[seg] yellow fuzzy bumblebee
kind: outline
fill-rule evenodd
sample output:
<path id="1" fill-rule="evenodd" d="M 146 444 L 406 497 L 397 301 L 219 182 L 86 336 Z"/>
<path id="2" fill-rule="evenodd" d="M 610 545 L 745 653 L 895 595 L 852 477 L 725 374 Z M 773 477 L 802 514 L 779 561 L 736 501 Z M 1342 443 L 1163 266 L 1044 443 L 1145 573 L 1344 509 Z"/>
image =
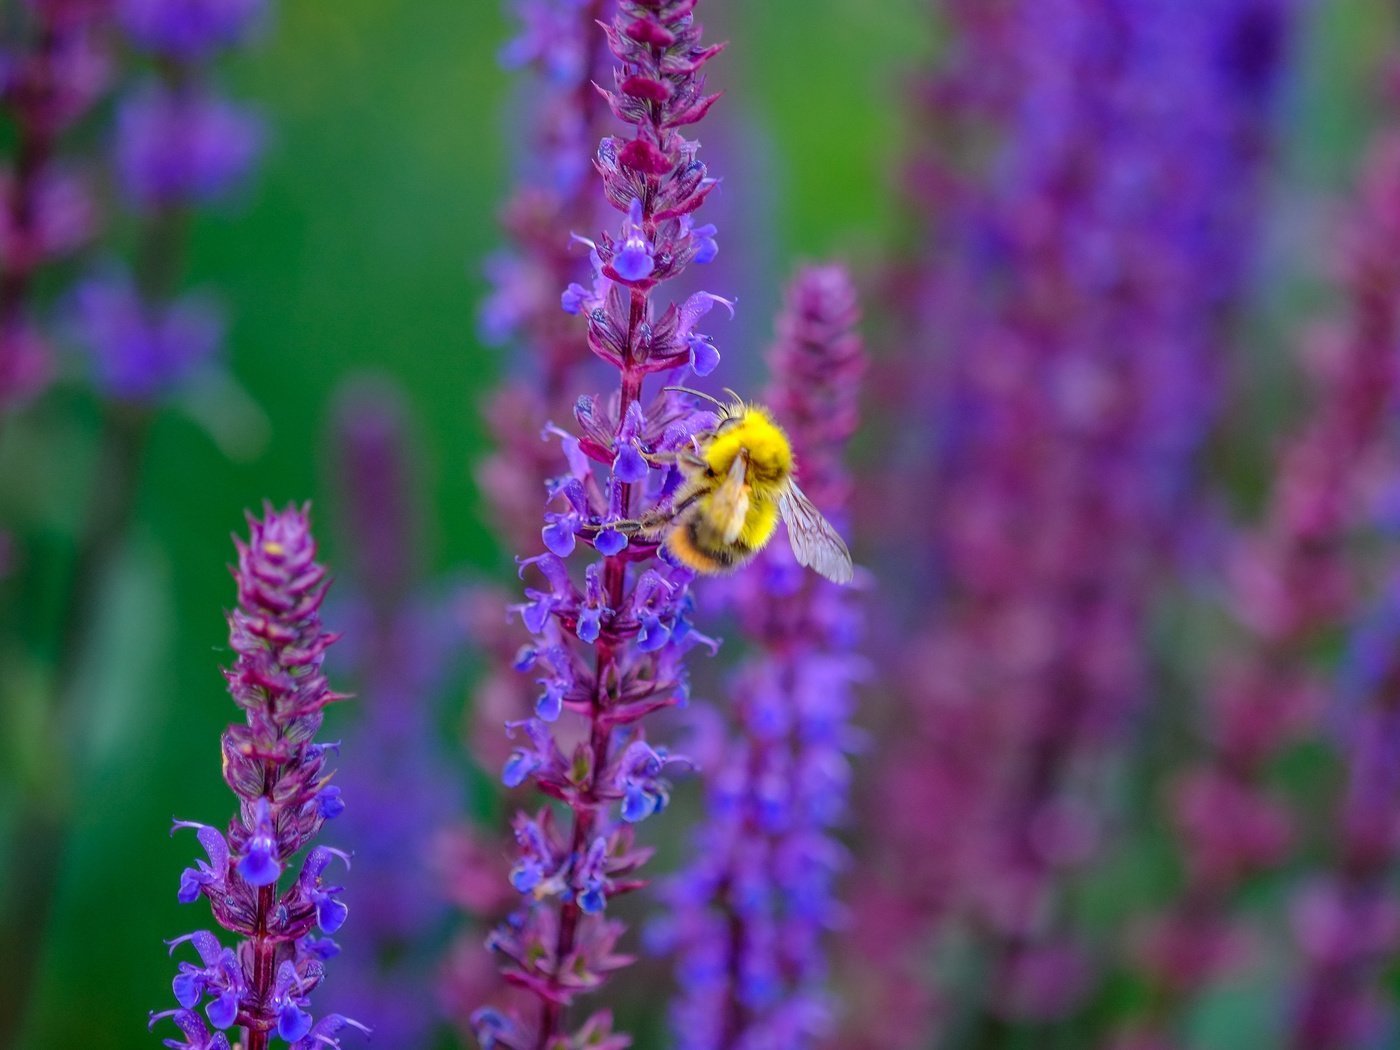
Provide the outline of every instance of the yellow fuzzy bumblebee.
<path id="1" fill-rule="evenodd" d="M 780 518 L 785 522 L 796 561 L 837 583 L 848 584 L 853 576 L 851 557 L 844 541 L 798 487 L 794 479 L 794 457 L 789 438 L 765 408 L 735 397 L 730 403 L 719 403 L 719 421 L 714 429 L 695 437 L 695 451 L 678 453 L 675 464 L 684 477 L 669 506 L 645 516 L 634 527 L 644 535 L 664 535 L 664 544 L 676 559 L 698 572 L 710 574 L 732 570 L 751 560 L 771 540 Z"/>

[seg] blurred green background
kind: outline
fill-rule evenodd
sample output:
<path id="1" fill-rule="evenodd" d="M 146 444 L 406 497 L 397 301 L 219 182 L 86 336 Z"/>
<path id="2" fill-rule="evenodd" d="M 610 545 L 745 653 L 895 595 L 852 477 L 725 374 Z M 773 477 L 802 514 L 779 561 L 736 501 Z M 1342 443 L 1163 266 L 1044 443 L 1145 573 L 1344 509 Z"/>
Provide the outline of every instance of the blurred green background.
<path id="1" fill-rule="evenodd" d="M 49 929 L 30 957 L 0 960 L 2 969 L 38 967 L 38 994 L 23 1049 L 151 1047 L 145 1013 L 168 1005 L 173 967 L 161 942 L 208 920 L 174 900 L 178 873 L 193 857 L 194 840 L 166 835 L 172 814 L 220 824 L 231 806 L 219 774 L 218 736 L 233 713 L 217 668 L 226 661 L 223 610 L 231 601 L 229 532 L 241 529 L 243 507 L 311 498 L 320 506 L 324 552 L 333 567 L 338 555 L 328 526 L 325 428 L 330 400 L 343 376 L 367 369 L 392 376 L 407 390 L 422 440 L 432 566 L 505 578 L 512 569 L 481 523 L 469 467 L 487 439 L 474 408 L 503 363 L 475 340 L 475 310 L 484 290 L 480 262 L 499 242 L 495 219 L 509 182 L 511 80 L 495 62 L 508 28 L 495 0 L 299 0 L 281 5 L 273 32 L 226 70 L 235 92 L 264 109 L 274 134 L 266 165 L 241 207 L 201 217 L 193 232 L 189 283 L 217 286 L 232 313 L 231 366 L 271 422 L 269 441 L 255 458 L 232 463 L 194 423 L 174 410 L 158 416 L 143 471 L 130 544 L 104 605 L 103 653 L 71 730 L 73 821 Z M 782 273 L 798 258 L 842 252 L 860 265 L 872 262 L 896 223 L 892 170 L 901 131 L 900 72 L 932 48 L 924 5 L 911 0 L 731 0 L 703 4 L 712 35 L 732 41 L 711 79 L 729 93 L 716 114 L 736 118 L 770 144 L 726 173 L 725 193 L 757 195 L 771 204 L 771 225 L 721 230 L 723 251 L 777 259 Z M 1362 85 L 1389 38 L 1381 0 L 1315 5 L 1287 130 L 1288 178 L 1280 199 L 1304 201 L 1344 179 L 1370 120 Z M 80 396 L 59 393 L 27 424 L 38 437 L 5 451 L 5 477 L 26 477 L 44 494 L 28 506 L 59 552 L 69 542 L 93 465 L 94 411 Z M 46 579 L 32 592 L 3 591 L 6 621 L 45 623 L 59 579 Z M 751 338 L 766 334 L 781 272 L 741 299 Z M 1282 287 L 1294 288 L 1322 260 L 1293 257 L 1284 208 Z M 25 697 L 8 697 L 4 732 L 14 745 L 24 739 Z M 717 333 L 731 358 L 760 348 L 731 345 Z M 24 861 L 22 841 L 0 870 Z M 334 974 L 322 1001 L 335 1006 Z M 1279 352 L 1265 338 L 1260 355 Z"/>

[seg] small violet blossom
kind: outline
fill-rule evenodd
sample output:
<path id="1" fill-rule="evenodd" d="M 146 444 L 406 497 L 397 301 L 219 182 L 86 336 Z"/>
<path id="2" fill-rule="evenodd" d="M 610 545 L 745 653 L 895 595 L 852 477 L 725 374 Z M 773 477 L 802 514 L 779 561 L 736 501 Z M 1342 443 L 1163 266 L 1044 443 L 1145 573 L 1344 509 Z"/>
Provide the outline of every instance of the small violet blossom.
<path id="1" fill-rule="evenodd" d="M 118 21 L 132 41 L 143 49 L 176 61 L 199 61 L 209 58 L 217 51 L 242 43 L 263 15 L 268 5 L 267 0 L 116 0 Z"/>
<path id="2" fill-rule="evenodd" d="M 124 99 L 117 114 L 117 167 L 123 189 L 131 202 L 144 210 L 168 205 L 204 203 L 221 197 L 244 178 L 257 157 L 262 139 L 262 125 L 250 112 L 216 96 L 188 90 L 180 91 L 149 83 Z"/>
<path id="3" fill-rule="evenodd" d="M 70 320 L 74 338 L 91 357 L 98 384 L 115 400 L 146 403 L 178 387 L 215 357 L 222 342 L 223 324 L 217 305 L 208 296 L 188 295 L 164 305 L 146 304 L 128 274 L 115 269 L 86 280 L 72 293 Z"/>

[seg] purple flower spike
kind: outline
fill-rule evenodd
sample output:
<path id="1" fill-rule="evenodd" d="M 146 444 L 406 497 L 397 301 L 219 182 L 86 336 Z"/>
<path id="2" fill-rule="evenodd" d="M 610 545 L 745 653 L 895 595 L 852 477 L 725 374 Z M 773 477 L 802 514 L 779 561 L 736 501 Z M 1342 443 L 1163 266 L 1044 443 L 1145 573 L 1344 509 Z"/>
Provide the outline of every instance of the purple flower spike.
<path id="1" fill-rule="evenodd" d="M 735 676 L 732 702 L 711 713 L 700 763 L 706 775 L 708 814 L 697 833 L 691 868 L 667 887 L 669 949 L 677 952 L 682 991 L 671 1011 L 677 1046 L 692 1050 L 715 1050 L 737 1046 L 813 1047 L 827 1033 L 834 1011 L 826 985 L 823 938 L 840 916 L 835 884 L 845 860 L 833 833 L 846 811 L 855 685 L 864 672 L 854 653 L 862 615 L 853 592 L 808 574 L 791 576 L 796 564 L 787 546 L 773 546 L 732 586 L 735 606 L 755 650 Z M 857 334 L 858 308 L 851 280 L 839 265 L 804 268 L 791 284 L 769 360 L 774 379 L 767 399 L 785 422 L 802 467 L 804 491 L 839 522 L 847 515 L 851 485 L 843 454 L 855 427 L 865 352 Z M 635 820 L 665 805 L 666 794 L 649 786 L 665 755 L 639 751 L 622 788 Z"/>
<path id="2" fill-rule="evenodd" d="M 313 936 L 315 927 L 332 933 L 344 923 L 346 908 L 335 896 L 341 887 L 325 885 L 323 875 L 332 860 L 349 861 L 343 852 L 322 845 L 309 850 L 295 884 L 279 895 L 278 884 L 290 858 L 308 846 L 339 801 L 338 793 L 325 800 L 330 774 L 323 762 L 337 747 L 313 742 L 326 706 L 337 699 L 321 671 L 326 649 L 336 637 L 322 629 L 319 610 L 328 586 L 326 571 L 318 562 L 305 510 L 267 508 L 262 519 L 249 518 L 250 540 L 236 540 L 238 604 L 229 615 L 230 643 L 237 659 L 225 673 L 232 697 L 244 713 L 244 721 L 229 726 L 222 739 L 224 779 L 241 802 L 226 839 L 215 827 L 177 820 L 173 830 L 192 827 L 209 858 L 182 872 L 179 897 L 187 903 L 204 894 L 218 924 L 241 940 L 237 950 L 223 945 L 213 933 L 202 931 L 172 940 L 172 951 L 188 941 L 199 954 L 202 966 L 182 962 L 172 987 L 181 1010 L 152 1016 L 172 1019 L 186 1036 L 185 1043 L 167 1042 L 169 1047 L 227 1048 L 227 1038 L 211 1037 L 192 1009 L 205 1000 L 205 1014 L 217 1030 L 242 1021 L 246 1027 L 245 1050 L 265 1050 L 270 1031 L 295 1045 L 315 1033 L 306 998 L 324 977 L 324 960 L 334 954 L 334 946 Z"/>
<path id="3" fill-rule="evenodd" d="M 1295 691 L 1306 684 L 1308 647 L 1342 629 L 1351 636 L 1327 714 L 1346 781 L 1319 821 L 1326 864 L 1296 887 L 1291 908 L 1294 939 L 1302 962 L 1287 1028 L 1286 1050 L 1348 1050 L 1385 1040 L 1398 1019 L 1386 985 L 1400 941 L 1400 902 L 1393 876 L 1400 857 L 1400 705 L 1400 574 L 1395 555 L 1396 526 L 1379 486 L 1395 486 L 1400 452 L 1393 416 L 1400 393 L 1400 271 L 1393 264 L 1400 250 L 1400 129 L 1392 114 L 1370 145 L 1344 238 L 1345 314 L 1303 351 L 1328 366 L 1312 370 L 1314 407 L 1284 449 L 1268 530 L 1251 545 L 1257 569 L 1239 572 L 1241 600 L 1262 635 L 1256 657 L 1262 685 L 1288 673 Z M 1347 540 L 1373 526 L 1376 501 L 1381 502 L 1386 571 L 1370 608 L 1357 615 L 1357 600 L 1378 574 L 1375 557 Z M 1273 757 L 1296 738 L 1263 688 L 1248 711 L 1250 729 L 1268 731 Z M 1271 769 L 1259 760 L 1248 788 L 1269 799 Z M 1238 770 L 1241 740 L 1217 758 L 1222 770 Z M 1220 721 L 1234 713 L 1222 706 Z"/>
<path id="4" fill-rule="evenodd" d="M 425 581 L 419 456 L 411 408 L 402 392 L 382 379 L 357 378 L 338 394 L 332 432 L 342 555 L 337 584 L 345 625 L 345 642 L 330 653 L 337 676 L 345 675 L 359 701 L 346 726 L 346 753 L 356 760 L 316 796 L 324 818 L 344 808 L 336 834 L 356 843 L 353 879 L 340 879 L 335 853 L 310 857 L 299 879 L 298 900 L 315 908 L 317 929 L 336 936 L 351 916 L 354 924 L 334 970 L 339 1003 L 353 1004 L 356 1017 L 374 1029 L 376 1046 L 430 1046 L 438 1016 L 421 1003 L 439 964 L 439 939 L 449 911 L 440 862 L 444 829 L 457 819 L 456 775 L 446 763 L 434 715 L 459 637 L 460 594 L 455 587 L 440 588 Z M 336 882 L 350 882 L 343 894 Z"/>
<path id="5" fill-rule="evenodd" d="M 637 874 L 648 854 L 634 845 L 634 825 L 663 811 L 670 796 L 665 775 L 678 761 L 643 740 L 645 716 L 688 701 L 686 658 L 692 648 L 714 644 L 690 625 L 692 572 L 660 558 L 654 538 L 627 525 L 664 508 L 675 488 L 674 457 L 714 420 L 682 393 L 644 390 L 648 377 L 674 372 L 698 358 L 701 370 L 713 366 L 718 351 L 693 326 L 721 299 L 704 292 L 679 306 L 659 295 L 693 261 L 714 258 L 714 226 L 695 226 L 693 216 L 715 184 L 683 130 L 702 117 L 716 96 L 704 94 L 703 67 L 720 49 L 702 45 L 692 0 L 620 0 L 604 34 L 616 67 L 592 81 L 614 85 L 602 95 L 631 137 L 605 137 L 592 155 L 607 204 L 622 215 L 619 231 L 585 239 L 560 222 L 540 235 L 587 247 L 592 282 L 573 275 L 557 284 L 564 313 L 586 340 L 586 350 L 542 325 L 528 332 L 546 370 L 550 403 L 578 387 L 551 385 L 572 375 L 554 348 L 575 348 L 571 369 L 589 354 L 617 371 L 616 394 L 579 398 L 572 407 L 576 431 L 563 439 L 563 463 L 555 456 L 542 535 L 550 554 L 521 560 L 530 570 L 524 602 L 514 606 L 534 638 L 521 661 L 539 683 L 534 719 L 510 725 L 530 738 L 504 758 L 503 781 L 513 787 L 528 782 L 563 806 L 516 819 L 516 858 L 508 880 L 520 906 L 488 941 L 508 982 L 536 1000 L 527 1011 L 474 1010 L 470 1021 L 480 1046 L 501 1048 L 594 1047 L 617 1050 L 629 1044 L 604 1012 L 572 1017 L 575 1002 L 629 961 L 616 950 L 623 927 L 608 916 L 617 897 L 646 884 Z M 592 226 L 597 202 L 584 198 L 579 211 Z"/>

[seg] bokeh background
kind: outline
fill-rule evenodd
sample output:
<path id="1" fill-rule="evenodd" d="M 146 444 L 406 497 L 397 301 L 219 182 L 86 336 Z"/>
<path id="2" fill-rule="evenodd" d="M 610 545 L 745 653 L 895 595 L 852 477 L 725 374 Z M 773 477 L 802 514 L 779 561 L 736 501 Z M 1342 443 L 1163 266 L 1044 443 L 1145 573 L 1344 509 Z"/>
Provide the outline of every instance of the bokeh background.
<path id="1" fill-rule="evenodd" d="M 471 465 L 489 442 L 476 404 L 503 368 L 502 354 L 476 338 L 476 309 L 486 290 L 482 263 L 501 240 L 495 217 L 512 173 L 514 87 L 496 60 L 508 26 L 491 0 L 303 0 L 278 5 L 272 25 L 253 46 L 227 60 L 227 84 L 265 114 L 271 134 L 262 171 L 236 202 L 198 214 L 188 254 L 191 284 L 215 286 L 230 308 L 229 368 L 255 404 L 248 439 L 230 453 L 176 406 L 156 414 L 125 549 L 103 592 L 103 614 L 81 701 L 57 752 L 33 750 L 35 727 L 83 502 L 97 468 L 98 405 L 78 382 L 63 382 L 9 424 L 0 446 L 0 526 L 16 526 L 17 560 L 0 584 L 1 826 L 9 833 L 21 794 L 52 790 L 69 826 L 50 917 L 22 957 L 0 958 L 0 981 L 23 969 L 38 972 L 18 1050 L 152 1046 L 145 1013 L 166 1004 L 172 967 L 161 942 L 191 927 L 173 891 L 193 843 L 166 835 L 171 814 L 214 821 L 230 807 L 216 759 L 218 735 L 232 714 L 217 667 L 227 659 L 223 611 L 231 602 L 229 534 L 260 501 L 312 500 L 328 563 L 340 555 L 327 435 L 334 397 L 345 379 L 369 372 L 396 380 L 410 404 L 424 504 L 426 569 L 437 576 L 510 580 L 514 567 L 484 526 Z M 753 286 L 739 289 L 741 320 L 722 340 L 731 361 L 758 352 L 768 332 L 782 277 L 797 258 L 840 254 L 869 273 L 898 233 L 896 174 L 905 124 L 903 75 L 934 47 L 927 11 L 912 0 L 709 0 L 705 20 L 713 36 L 733 41 L 711 77 L 729 94 L 701 137 L 727 159 L 725 192 L 762 201 L 759 219 L 725 230 L 724 252 L 753 262 Z M 1324 300 L 1319 202 L 1346 185 L 1377 114 L 1371 87 L 1378 64 L 1396 44 L 1395 16 L 1381 0 L 1333 0 L 1307 6 L 1287 95 L 1263 268 L 1243 355 L 1249 395 L 1224 472 L 1247 503 L 1262 486 L 1258 468 L 1296 383 L 1285 333 Z M 462 664 L 441 697 L 440 734 L 449 750 L 461 754 L 473 666 L 464 635 Z M 493 814 L 492 782 L 463 761 L 458 788 L 467 811 Z M 4 834 L 0 871 L 25 864 L 26 841 Z M 1254 1047 L 1245 1018 L 1223 1046 Z M 332 739 L 357 716 L 351 704 L 333 716 Z M 859 454 L 878 460 L 882 448 L 864 441 Z"/>

